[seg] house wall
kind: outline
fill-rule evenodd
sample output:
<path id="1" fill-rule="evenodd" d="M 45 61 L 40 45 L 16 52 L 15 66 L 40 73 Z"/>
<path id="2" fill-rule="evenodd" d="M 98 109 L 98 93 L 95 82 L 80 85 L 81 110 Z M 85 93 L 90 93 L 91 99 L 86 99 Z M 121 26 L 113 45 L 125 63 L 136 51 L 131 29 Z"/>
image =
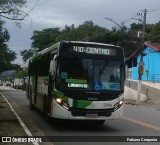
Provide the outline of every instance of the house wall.
<path id="1" fill-rule="evenodd" d="M 143 57 L 144 65 L 144 72 L 142 76 L 142 80 L 146 80 L 153 81 L 153 78 L 155 74 L 159 74 L 159 78 L 160 76 L 160 52 L 155 51 L 155 49 L 148 47 L 146 47 L 144 51 L 144 53 L 148 54 L 147 55 Z M 132 70 L 132 79 L 137 80 L 138 80 L 138 64 L 137 67 L 133 67 Z M 140 59 L 140 55 L 138 55 L 137 61 L 139 64 Z M 147 75 L 147 70 L 148 72 L 148 78 Z"/>

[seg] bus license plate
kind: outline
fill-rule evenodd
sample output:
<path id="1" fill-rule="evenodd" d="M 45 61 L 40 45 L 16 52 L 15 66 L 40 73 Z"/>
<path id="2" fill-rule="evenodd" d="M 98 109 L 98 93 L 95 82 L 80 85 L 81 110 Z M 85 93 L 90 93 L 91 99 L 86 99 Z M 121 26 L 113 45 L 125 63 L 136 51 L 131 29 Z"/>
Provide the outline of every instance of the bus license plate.
<path id="1" fill-rule="evenodd" d="M 86 117 L 97 117 L 98 115 L 99 114 L 93 113 L 86 113 Z"/>

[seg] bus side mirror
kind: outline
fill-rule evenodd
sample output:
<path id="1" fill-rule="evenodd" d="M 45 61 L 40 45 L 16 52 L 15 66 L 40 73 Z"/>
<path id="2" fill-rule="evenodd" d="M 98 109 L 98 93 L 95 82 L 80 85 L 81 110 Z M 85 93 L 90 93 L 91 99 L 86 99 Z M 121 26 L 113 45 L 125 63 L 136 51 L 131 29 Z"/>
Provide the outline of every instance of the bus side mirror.
<path id="1" fill-rule="evenodd" d="M 50 65 L 49 74 L 53 76 L 54 74 L 54 64 L 53 60 L 51 60 Z"/>
<path id="2" fill-rule="evenodd" d="M 55 77 L 56 67 L 56 63 L 57 55 L 55 55 L 53 59 L 53 60 L 50 61 L 50 67 L 49 71 L 50 75 L 54 78 Z"/>

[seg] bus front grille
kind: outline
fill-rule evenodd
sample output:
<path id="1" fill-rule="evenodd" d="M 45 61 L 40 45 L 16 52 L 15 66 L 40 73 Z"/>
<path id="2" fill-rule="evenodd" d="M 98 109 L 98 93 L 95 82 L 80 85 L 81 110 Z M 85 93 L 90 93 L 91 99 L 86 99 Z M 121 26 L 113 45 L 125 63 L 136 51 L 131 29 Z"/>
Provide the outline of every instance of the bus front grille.
<path id="1" fill-rule="evenodd" d="M 94 116 L 93 117 L 103 116 L 110 117 L 111 115 L 113 111 L 114 113 L 114 109 L 113 108 L 109 109 L 80 109 L 72 108 L 70 109 L 72 116 L 78 117 L 79 116 L 92 116 L 90 117 Z"/>

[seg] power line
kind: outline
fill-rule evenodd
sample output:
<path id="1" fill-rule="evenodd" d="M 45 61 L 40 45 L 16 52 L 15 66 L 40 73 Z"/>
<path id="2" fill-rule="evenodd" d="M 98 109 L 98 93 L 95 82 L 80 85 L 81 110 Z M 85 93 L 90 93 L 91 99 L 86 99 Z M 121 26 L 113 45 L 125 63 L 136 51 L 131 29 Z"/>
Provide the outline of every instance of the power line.
<path id="1" fill-rule="evenodd" d="M 150 9 L 149 8 L 147 12 L 151 12 L 155 11 L 160 10 L 160 6 L 156 6 L 156 7 Z"/>
<path id="2" fill-rule="evenodd" d="M 136 17 L 141 16 L 137 14 L 143 14 L 140 12 L 136 12 L 138 13 L 134 14 L 130 17 L 122 21 L 123 25 L 124 24 L 132 20 L 137 20 L 142 21 L 142 18 L 140 19 L 136 19 Z M 148 8 L 146 13 L 153 12 L 159 10 L 160 10 L 160 6 L 157 6 L 149 9 Z M 139 11 L 143 11 L 145 10 L 141 10 Z M 142 16 L 143 18 L 143 15 L 141 15 Z"/>
<path id="3" fill-rule="evenodd" d="M 135 14 L 134 14 L 130 17 L 122 21 L 123 25 L 124 24 L 137 17 L 137 13 Z"/>
<path id="4" fill-rule="evenodd" d="M 143 15 L 141 11 L 144 11 L 142 10 L 138 10 L 140 11 L 134 14 L 130 17 L 125 20 L 122 21 L 123 25 L 124 24 L 132 20 L 138 20 L 138 21 L 142 22 Z M 140 17 L 137 19 L 136 18 L 136 17 Z"/>

